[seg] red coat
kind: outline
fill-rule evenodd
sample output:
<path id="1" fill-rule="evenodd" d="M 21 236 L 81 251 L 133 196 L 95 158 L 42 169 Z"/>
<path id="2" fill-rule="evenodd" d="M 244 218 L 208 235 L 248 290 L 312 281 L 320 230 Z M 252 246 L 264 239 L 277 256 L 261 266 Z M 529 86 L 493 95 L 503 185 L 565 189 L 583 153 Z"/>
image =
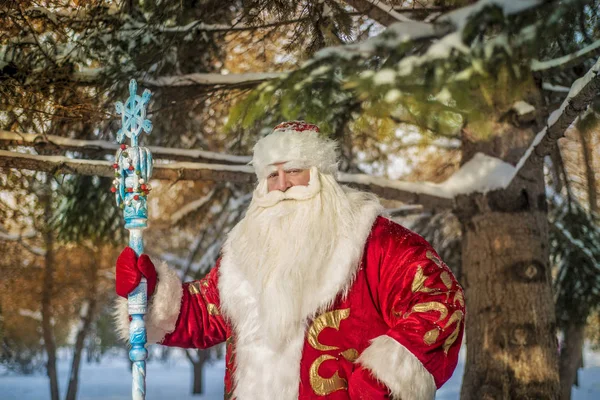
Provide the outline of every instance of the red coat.
<path id="1" fill-rule="evenodd" d="M 345 299 L 340 293 L 332 306 L 308 322 L 300 364 L 299 399 L 378 399 L 399 395 L 405 400 L 426 398 L 451 377 L 456 365 L 463 334 L 465 309 L 463 291 L 450 271 L 430 245 L 420 236 L 389 220 L 378 216 L 365 245 L 362 260 Z M 225 386 L 226 398 L 231 398 L 236 367 L 235 352 L 235 339 L 231 326 L 221 312 L 219 289 L 220 267 L 219 262 L 203 280 L 184 284 L 182 304 L 175 330 L 163 339 L 163 345 L 193 348 L 206 348 L 222 342 L 227 342 Z"/>

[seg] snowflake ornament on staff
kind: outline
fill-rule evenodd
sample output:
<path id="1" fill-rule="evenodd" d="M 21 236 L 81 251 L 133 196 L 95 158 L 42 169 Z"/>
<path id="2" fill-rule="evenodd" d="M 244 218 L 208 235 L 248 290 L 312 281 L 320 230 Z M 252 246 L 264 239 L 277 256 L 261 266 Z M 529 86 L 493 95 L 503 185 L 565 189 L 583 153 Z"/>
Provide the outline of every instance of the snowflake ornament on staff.
<path id="1" fill-rule="evenodd" d="M 129 246 L 134 250 L 138 257 L 143 253 L 143 239 L 142 232 L 147 226 L 147 196 L 151 189 L 148 183 L 152 172 L 152 156 L 148 148 L 138 147 L 138 138 L 142 130 L 149 134 L 152 129 L 151 121 L 146 118 L 146 108 L 149 102 L 151 94 L 149 90 L 145 89 L 141 97 L 137 95 L 137 82 L 132 79 L 129 85 L 130 96 L 125 103 L 117 102 L 116 107 L 117 114 L 122 114 L 122 126 L 117 135 L 117 141 L 120 145 L 113 166 L 115 170 L 115 178 L 111 190 L 116 196 L 116 202 L 124 211 L 125 228 L 129 230 Z M 146 332 L 144 319 L 147 309 L 147 284 L 146 279 L 142 278 L 141 282 L 128 297 L 128 311 L 131 316 L 130 331 L 130 342 L 132 347 L 129 354 L 132 365 L 133 384 L 132 389 L 132 399 L 141 400 L 145 398 L 146 387 L 145 383 L 147 351 L 145 347 L 146 341 Z M 131 139 L 131 147 L 123 143 L 125 136 Z"/>

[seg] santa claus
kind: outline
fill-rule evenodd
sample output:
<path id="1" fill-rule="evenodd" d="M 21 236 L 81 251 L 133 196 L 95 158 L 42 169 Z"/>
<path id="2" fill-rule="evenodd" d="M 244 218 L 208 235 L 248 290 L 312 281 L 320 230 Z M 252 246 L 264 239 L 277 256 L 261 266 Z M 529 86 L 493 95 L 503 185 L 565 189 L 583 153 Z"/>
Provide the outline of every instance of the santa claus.
<path id="1" fill-rule="evenodd" d="M 281 124 L 256 144 L 252 162 L 259 180 L 245 217 L 229 233 L 220 258 L 209 274 L 201 280 L 182 284 L 175 272 L 162 263 L 156 268 L 145 254 L 138 259 L 133 251 L 127 247 L 117 260 L 116 279 L 117 294 L 124 297 L 136 287 L 143 274 L 147 279 L 150 298 L 146 324 L 149 343 L 190 348 L 206 348 L 226 341 L 225 398 L 242 400 L 349 399 L 433 399 L 437 388 L 449 379 L 456 365 L 464 327 L 464 294 L 453 275 L 434 250 L 422 237 L 380 215 L 382 208 L 375 196 L 339 185 L 335 180 L 337 168 L 335 143 L 322 137 L 316 125 L 295 121 Z M 122 298 L 117 313 L 121 337 L 128 338 L 128 320 L 126 300 Z"/>

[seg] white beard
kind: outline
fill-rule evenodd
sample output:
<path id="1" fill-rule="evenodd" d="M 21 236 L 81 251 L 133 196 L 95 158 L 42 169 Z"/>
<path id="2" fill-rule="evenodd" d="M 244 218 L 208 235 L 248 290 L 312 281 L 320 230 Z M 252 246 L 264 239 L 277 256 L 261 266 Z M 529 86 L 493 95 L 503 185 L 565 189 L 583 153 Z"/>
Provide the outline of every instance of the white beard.
<path id="1" fill-rule="evenodd" d="M 370 194 L 345 190 L 329 175 L 325 175 L 312 168 L 309 186 L 294 186 L 285 192 L 275 191 L 267 193 L 265 180 L 258 185 L 245 217 L 229 234 L 223 249 L 219 287 L 222 311 L 233 325 L 236 337 L 236 373 L 234 379 L 237 385 L 234 393 L 239 400 L 269 398 L 269 394 L 282 393 L 281 399 L 296 399 L 298 395 L 299 367 L 307 320 L 331 305 L 339 293 L 347 291 L 354 277 L 370 227 L 380 210 L 379 202 Z"/>

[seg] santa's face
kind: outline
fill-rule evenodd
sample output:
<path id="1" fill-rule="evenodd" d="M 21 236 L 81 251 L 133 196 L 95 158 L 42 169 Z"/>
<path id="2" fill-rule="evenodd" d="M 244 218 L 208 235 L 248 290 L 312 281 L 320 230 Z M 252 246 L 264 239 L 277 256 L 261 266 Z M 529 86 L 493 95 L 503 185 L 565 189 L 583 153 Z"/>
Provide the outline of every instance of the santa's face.
<path id="1" fill-rule="evenodd" d="M 270 166 L 276 168 L 267 176 L 267 187 L 269 193 L 274 190 L 285 191 L 294 186 L 308 186 L 310 179 L 310 170 L 308 169 L 295 168 L 285 163 L 277 163 Z"/>

